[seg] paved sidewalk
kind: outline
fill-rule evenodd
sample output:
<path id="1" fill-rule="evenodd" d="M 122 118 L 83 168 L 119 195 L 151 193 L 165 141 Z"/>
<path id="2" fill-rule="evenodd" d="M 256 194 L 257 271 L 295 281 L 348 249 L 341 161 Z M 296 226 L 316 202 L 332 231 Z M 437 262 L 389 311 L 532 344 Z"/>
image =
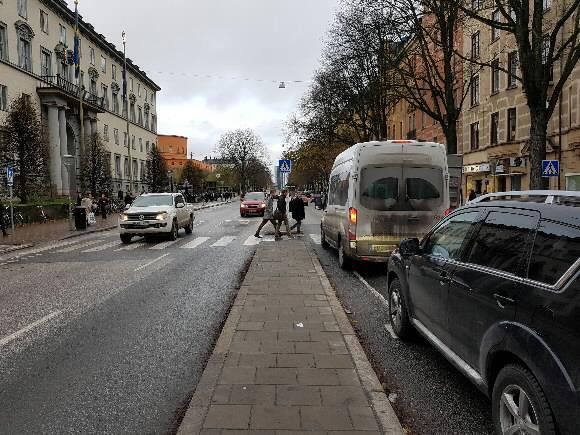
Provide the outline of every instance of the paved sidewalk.
<path id="1" fill-rule="evenodd" d="M 301 240 L 286 240 L 278 242 L 264 242 L 259 245 L 248 272 L 191 402 L 178 433 L 182 435 L 250 433 L 257 434 L 319 434 L 374 433 L 403 434 L 402 428 L 332 288 L 312 250 Z"/>

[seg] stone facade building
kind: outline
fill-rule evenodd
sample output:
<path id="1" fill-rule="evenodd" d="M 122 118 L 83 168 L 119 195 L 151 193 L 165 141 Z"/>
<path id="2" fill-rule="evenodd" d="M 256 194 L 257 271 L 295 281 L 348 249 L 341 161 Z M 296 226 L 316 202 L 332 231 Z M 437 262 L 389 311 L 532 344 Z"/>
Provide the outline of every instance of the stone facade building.
<path id="1" fill-rule="evenodd" d="M 0 0 L 0 127 L 4 121 L 12 99 L 24 94 L 29 96 L 39 109 L 43 123 L 47 127 L 50 151 L 50 177 L 53 191 L 59 195 L 75 194 L 79 188 L 79 169 L 82 152 L 81 145 L 93 133 L 98 133 L 109 152 L 113 179 L 113 189 L 136 192 L 147 190 L 144 180 L 147 151 L 157 143 L 157 118 L 156 109 L 158 86 L 128 58 L 127 61 L 127 78 L 128 110 L 122 99 L 123 75 L 123 53 L 110 43 L 86 21 L 79 19 L 80 44 L 80 76 L 75 78 L 74 65 L 70 64 L 74 43 L 75 15 L 64 0 Z M 84 127 L 85 140 L 80 140 L 81 121 Z M 129 186 L 129 165 L 131 165 L 133 185 Z M 83 120 L 80 119 L 80 102 L 82 98 Z M 129 118 L 129 130 L 127 135 L 127 114 Z M 131 162 L 127 146 L 131 147 Z"/>
<path id="2" fill-rule="evenodd" d="M 529 138 L 530 116 L 521 84 L 512 75 L 497 68 L 484 67 L 477 75 L 463 110 L 463 165 L 465 193 L 472 189 L 477 193 L 529 189 L 529 157 L 527 142 Z M 550 189 L 580 190 L 580 65 L 577 65 L 564 87 L 559 103 L 548 125 L 547 158 L 560 160 L 560 177 L 550 178 Z M 464 52 L 485 63 L 489 62 L 509 71 L 518 72 L 518 61 L 517 48 L 513 36 L 503 31 L 492 29 L 478 22 L 471 22 L 465 27 Z M 544 2 L 548 6 L 545 11 L 547 23 L 554 22 L 561 14 L 563 1 Z M 560 75 L 559 65 L 555 65 L 553 73 L 555 82 Z"/>

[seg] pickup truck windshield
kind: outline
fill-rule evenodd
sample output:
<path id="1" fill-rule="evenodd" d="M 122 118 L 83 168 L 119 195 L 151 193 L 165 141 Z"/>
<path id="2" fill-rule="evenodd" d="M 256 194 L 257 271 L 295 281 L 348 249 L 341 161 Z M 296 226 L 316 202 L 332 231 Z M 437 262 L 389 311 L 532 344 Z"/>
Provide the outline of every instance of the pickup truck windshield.
<path id="1" fill-rule="evenodd" d="M 136 199 L 132 204 L 133 207 L 139 207 L 160 206 L 173 206 L 173 200 L 171 195 L 155 195 L 153 196 L 141 196 Z"/>

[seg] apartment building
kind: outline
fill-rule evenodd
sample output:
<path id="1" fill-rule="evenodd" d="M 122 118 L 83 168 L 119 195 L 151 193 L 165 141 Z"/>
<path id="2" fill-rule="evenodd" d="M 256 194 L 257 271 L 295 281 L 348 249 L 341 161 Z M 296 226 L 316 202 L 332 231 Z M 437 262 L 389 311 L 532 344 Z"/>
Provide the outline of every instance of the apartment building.
<path id="1" fill-rule="evenodd" d="M 115 190 L 138 192 L 148 190 L 144 180 L 147 152 L 157 144 L 157 93 L 161 89 L 135 64 L 127 58 L 127 84 L 128 106 L 124 104 L 122 96 L 124 55 L 90 24 L 79 18 L 80 44 L 80 76 L 75 78 L 74 66 L 71 62 L 74 44 L 75 14 L 63 0 L 0 0 L 0 126 L 4 122 L 11 100 L 25 94 L 35 102 L 48 131 L 50 151 L 50 177 L 53 190 L 59 195 L 75 194 L 80 188 L 79 175 L 81 148 L 81 123 L 86 137 L 93 133 L 99 133 L 109 153 Z M 129 168 L 131 168 L 133 185 L 129 184 Z M 83 120 L 79 115 L 82 100 Z"/>
<path id="2" fill-rule="evenodd" d="M 516 190 L 526 190 L 529 186 L 529 157 L 528 146 L 530 123 L 529 111 L 526 104 L 526 98 L 521 85 L 514 77 L 518 72 L 518 58 L 517 49 L 513 36 L 503 31 L 492 29 L 480 23 L 471 22 L 465 27 L 464 42 L 464 52 L 483 62 L 490 62 L 491 66 L 481 69 L 475 77 L 462 115 L 463 135 L 464 192 L 468 192 L 472 189 L 477 193 Z M 575 70 L 565 84 L 559 104 L 548 125 L 547 158 L 560 160 L 560 177 L 550 178 L 550 187 L 554 189 L 580 190 L 580 66 L 576 66 Z M 546 22 L 554 22 L 562 12 L 562 1 L 544 0 Z M 556 81 L 560 74 L 559 65 L 555 65 L 553 73 Z M 499 11 L 492 11 L 493 19 L 499 19 Z M 499 68 L 509 70 L 509 74 Z"/>

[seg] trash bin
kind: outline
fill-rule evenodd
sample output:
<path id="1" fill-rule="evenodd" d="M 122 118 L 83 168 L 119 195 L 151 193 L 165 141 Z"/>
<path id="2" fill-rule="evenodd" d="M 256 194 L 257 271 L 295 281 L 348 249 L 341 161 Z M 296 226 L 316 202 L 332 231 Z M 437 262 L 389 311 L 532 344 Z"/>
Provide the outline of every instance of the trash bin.
<path id="1" fill-rule="evenodd" d="M 76 208 L 75 206 L 75 226 L 77 230 L 86 230 L 87 226 L 87 219 L 86 210 L 85 208 L 81 206 L 77 206 Z"/>

